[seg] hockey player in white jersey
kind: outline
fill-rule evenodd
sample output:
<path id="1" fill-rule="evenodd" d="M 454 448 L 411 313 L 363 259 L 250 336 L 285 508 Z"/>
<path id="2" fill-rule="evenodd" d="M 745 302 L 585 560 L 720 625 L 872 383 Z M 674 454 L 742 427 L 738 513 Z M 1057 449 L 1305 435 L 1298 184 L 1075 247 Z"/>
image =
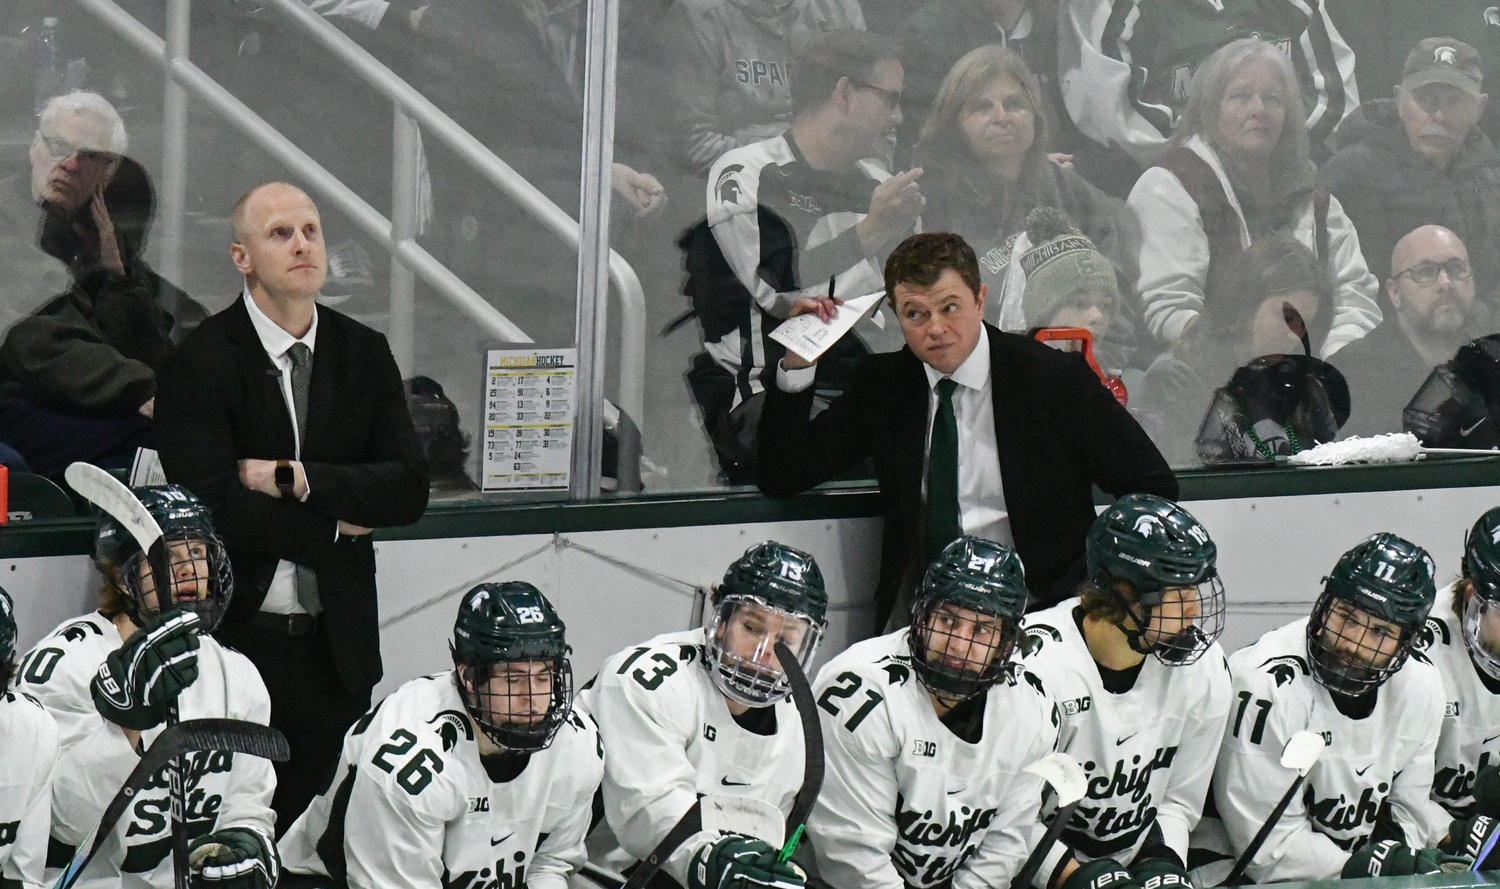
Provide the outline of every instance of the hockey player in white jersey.
<path id="1" fill-rule="evenodd" d="M 63 624 L 36 645 L 21 663 L 19 687 L 42 703 L 57 721 L 63 750 L 52 792 L 52 838 L 73 847 L 92 831 L 110 800 L 164 725 L 169 705 L 175 699 L 181 720 L 215 717 L 268 723 L 270 702 L 258 672 L 244 655 L 221 647 L 211 636 L 228 604 L 232 588 L 231 568 L 206 506 L 181 486 L 132 489 L 163 530 L 168 549 L 170 588 L 159 595 L 142 551 L 126 529 L 106 514 L 97 525 L 95 560 L 105 579 L 98 611 Z M 202 752 L 183 757 L 184 819 L 192 861 L 191 886 L 231 889 L 268 889 L 276 884 L 280 864 L 273 844 L 274 814 L 269 805 L 276 781 L 269 760 L 223 752 Z M 174 885 L 167 769 L 135 797 L 113 831 L 113 838 L 79 880 L 77 886 L 169 889 Z"/>
<path id="2" fill-rule="evenodd" d="M 59 755 L 57 728 L 52 718 L 34 699 L 9 687 L 16 668 L 15 651 L 17 632 L 12 600 L 6 591 L 0 588 L 0 889 L 38 889 L 42 884 L 47 849 L 51 807 L 50 785 Z"/>
<path id="3" fill-rule="evenodd" d="M 950 542 L 927 570 L 915 595 L 910 627 L 853 645 L 820 669 L 815 686 L 825 739 L 826 779 L 807 827 L 821 880 L 838 889 L 990 889 L 1009 885 L 1040 836 L 1041 779 L 1021 769 L 1052 751 L 1059 735 L 1056 709 L 1037 678 L 1010 659 L 1018 644 L 1027 594 L 1020 558 L 1009 547 L 972 536 Z"/>
<path id="4" fill-rule="evenodd" d="M 1038 885 L 1083 889 L 1124 866 L 1142 886 L 1185 884 L 1189 834 L 1200 820 L 1230 701 L 1230 681 L 1226 659 L 1216 640 L 1222 633 L 1225 596 L 1216 568 L 1216 548 L 1203 525 L 1179 505 L 1151 494 L 1124 496 L 1097 518 L 1085 542 L 1088 577 L 1079 597 L 1027 616 L 1024 666 L 1039 676 L 1062 712 L 1059 749 L 1079 761 L 1089 776 L 1087 795 L 1039 870 Z"/>
<path id="5" fill-rule="evenodd" d="M 585 699 L 600 728 L 607 756 L 602 792 L 607 829 L 601 828 L 589 842 L 594 861 L 611 870 L 630 870 L 650 853 L 700 796 L 711 794 L 760 799 L 788 814 L 803 776 L 805 756 L 803 734 L 786 679 L 772 648 L 783 641 L 805 668 L 812 660 L 824 627 L 827 599 L 822 574 L 812 556 L 783 544 L 768 542 L 752 546 L 730 567 L 710 598 L 706 628 L 663 634 L 607 658 Z M 777 851 L 760 838 L 698 831 L 666 858 L 659 874 L 688 889 L 726 889 L 744 880 L 796 889 L 805 877 L 789 864 L 777 863 Z"/>
<path id="6" fill-rule="evenodd" d="M 1296 731 L 1319 732 L 1328 745 L 1251 861 L 1246 875 L 1256 883 L 1418 873 L 1435 871 L 1445 859 L 1434 850 L 1424 848 L 1423 813 L 1430 791 L 1444 696 L 1438 671 L 1412 649 L 1435 599 L 1434 564 L 1425 550 L 1391 533 L 1372 536 L 1342 555 L 1328 577 L 1310 616 L 1269 632 L 1230 657 L 1233 699 L 1212 788 L 1222 823 L 1205 818 L 1193 844 L 1222 856 L 1221 864 L 1244 852 L 1296 776 L 1279 762 L 1283 747 Z"/>
<path id="7" fill-rule="evenodd" d="M 1426 806 L 1427 842 L 1443 842 L 1444 848 L 1474 857 L 1500 822 L 1500 781 L 1500 704 L 1500 507 L 1484 512 L 1466 537 L 1461 576 L 1439 594 L 1417 646 L 1438 669 L 1446 692 L 1442 726 L 1436 753 L 1432 794 Z M 1478 775 L 1490 771 L 1486 792 L 1478 787 Z M 1500 864 L 1500 855 L 1493 855 L 1484 869 Z"/>
<path id="8" fill-rule="evenodd" d="M 593 721 L 573 709 L 573 683 L 564 623 L 543 593 L 527 582 L 478 584 L 460 602 L 452 646 L 454 669 L 406 682 L 348 730 L 334 778 L 280 841 L 287 874 L 282 886 L 332 886 L 356 889 L 566 889 L 570 876 L 583 864 L 593 796 L 603 774 L 603 753 Z M 313 874 L 323 879 L 306 880 L 295 874 Z"/>

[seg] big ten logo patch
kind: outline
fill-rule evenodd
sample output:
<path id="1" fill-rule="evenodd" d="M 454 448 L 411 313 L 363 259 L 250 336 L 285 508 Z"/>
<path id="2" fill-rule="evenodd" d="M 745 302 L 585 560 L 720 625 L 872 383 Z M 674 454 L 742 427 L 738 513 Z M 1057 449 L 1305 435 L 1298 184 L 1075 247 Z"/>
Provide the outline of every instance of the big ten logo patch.
<path id="1" fill-rule="evenodd" d="M 936 742 L 918 739 L 913 741 L 912 750 L 912 755 L 922 757 L 935 757 L 937 753 L 937 747 Z"/>
<path id="2" fill-rule="evenodd" d="M 1091 696 L 1086 695 L 1081 697 L 1060 702 L 1060 706 L 1062 711 L 1065 715 L 1072 716 L 1087 712 L 1091 709 L 1092 703 Z"/>
<path id="3" fill-rule="evenodd" d="M 734 64 L 737 83 L 753 85 L 769 84 L 775 86 L 787 86 L 786 65 L 783 61 L 754 59 L 737 59 Z"/>

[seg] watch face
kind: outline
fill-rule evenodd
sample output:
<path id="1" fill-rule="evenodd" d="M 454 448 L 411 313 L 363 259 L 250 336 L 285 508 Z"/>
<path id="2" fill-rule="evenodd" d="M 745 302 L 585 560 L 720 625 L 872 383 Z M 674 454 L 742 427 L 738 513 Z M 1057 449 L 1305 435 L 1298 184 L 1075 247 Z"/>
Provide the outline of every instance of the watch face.
<path id="1" fill-rule="evenodd" d="M 292 466 L 277 466 L 274 471 L 274 480 L 276 485 L 280 488 L 285 488 L 289 489 L 295 486 L 295 475 Z"/>

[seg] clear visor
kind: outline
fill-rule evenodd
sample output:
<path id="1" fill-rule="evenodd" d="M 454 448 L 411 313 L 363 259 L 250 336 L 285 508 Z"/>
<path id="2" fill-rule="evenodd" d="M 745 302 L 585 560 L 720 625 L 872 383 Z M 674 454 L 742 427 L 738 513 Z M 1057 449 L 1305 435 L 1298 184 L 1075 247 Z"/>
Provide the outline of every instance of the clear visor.
<path id="1" fill-rule="evenodd" d="M 1148 618 L 1139 636 L 1152 653 L 1167 666 L 1181 666 L 1196 662 L 1223 633 L 1226 602 L 1224 588 L 1219 578 L 1215 576 L 1195 586 L 1169 587 L 1160 592 L 1160 601 L 1147 610 Z"/>
<path id="2" fill-rule="evenodd" d="M 1485 599 L 1476 593 L 1471 593 L 1465 606 L 1462 622 L 1462 630 L 1465 642 L 1475 664 L 1492 679 L 1500 681 L 1500 604 Z"/>
<path id="3" fill-rule="evenodd" d="M 1377 688 L 1400 668 L 1410 651 L 1414 636 L 1395 623 L 1376 616 L 1343 599 L 1325 596 L 1320 602 L 1308 627 L 1308 654 L 1314 677 L 1333 692 L 1351 696 L 1361 695 Z"/>
<path id="4" fill-rule="evenodd" d="M 729 699 L 748 706 L 763 706 L 789 696 L 790 688 L 774 651 L 777 641 L 785 643 L 804 670 L 809 669 L 824 629 L 807 615 L 777 607 L 758 597 L 733 596 L 725 598 L 712 608 L 707 634 L 708 664 L 715 683 Z"/>

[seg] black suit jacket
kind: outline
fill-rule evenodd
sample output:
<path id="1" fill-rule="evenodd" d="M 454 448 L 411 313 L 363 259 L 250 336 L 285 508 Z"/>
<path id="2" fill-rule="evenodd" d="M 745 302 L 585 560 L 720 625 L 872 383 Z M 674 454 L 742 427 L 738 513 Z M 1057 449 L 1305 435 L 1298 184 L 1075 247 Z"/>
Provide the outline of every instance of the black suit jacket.
<path id="1" fill-rule="evenodd" d="M 994 415 L 1002 481 L 1015 547 L 1024 564 L 1033 609 L 1067 598 L 1084 576 L 1084 542 L 1094 516 L 1093 486 L 1114 496 L 1141 491 L 1175 499 L 1179 493 L 1176 478 L 1152 442 L 1079 357 L 985 325 L 990 347 Z M 922 489 L 929 390 L 922 363 L 908 348 L 867 357 L 858 368 L 848 389 L 816 417 L 809 420 L 813 389 L 791 395 L 770 385 L 758 429 L 758 485 L 770 496 L 790 496 L 836 476 L 868 456 L 875 464 L 884 524 L 880 574 L 876 592 L 877 628 L 884 627 L 900 592 L 914 589 L 922 573 L 923 509 Z"/>
<path id="2" fill-rule="evenodd" d="M 306 502 L 283 500 L 243 488 L 238 478 L 238 459 L 293 459 L 294 431 L 276 368 L 262 347 L 242 298 L 207 320 L 177 348 L 159 378 L 154 415 L 160 456 L 168 478 L 189 488 L 210 506 L 234 567 L 235 592 L 220 632 L 230 642 L 260 608 L 280 559 L 289 560 L 315 569 L 329 642 L 341 683 L 355 694 L 367 693 L 381 677 L 374 553 L 371 536 L 336 537 L 338 519 L 371 528 L 413 523 L 426 508 L 429 474 L 409 416 L 399 372 L 383 335 L 321 305 L 302 458 L 310 491 Z"/>

